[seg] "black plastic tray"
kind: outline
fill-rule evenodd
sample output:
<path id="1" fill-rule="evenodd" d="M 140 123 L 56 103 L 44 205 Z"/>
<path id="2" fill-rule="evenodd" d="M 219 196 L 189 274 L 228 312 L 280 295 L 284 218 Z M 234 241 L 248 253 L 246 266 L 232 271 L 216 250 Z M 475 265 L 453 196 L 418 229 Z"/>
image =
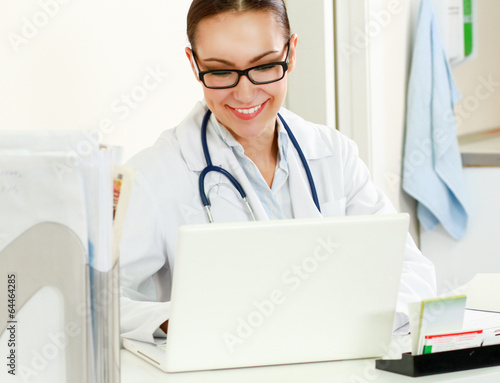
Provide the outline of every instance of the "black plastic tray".
<path id="1" fill-rule="evenodd" d="M 412 355 L 409 353 L 404 353 L 401 359 L 380 359 L 376 360 L 376 369 L 397 373 L 408 376 L 415 377 L 480 368 L 500 365 L 500 345 L 487 346 L 427 354 L 423 355 Z"/>

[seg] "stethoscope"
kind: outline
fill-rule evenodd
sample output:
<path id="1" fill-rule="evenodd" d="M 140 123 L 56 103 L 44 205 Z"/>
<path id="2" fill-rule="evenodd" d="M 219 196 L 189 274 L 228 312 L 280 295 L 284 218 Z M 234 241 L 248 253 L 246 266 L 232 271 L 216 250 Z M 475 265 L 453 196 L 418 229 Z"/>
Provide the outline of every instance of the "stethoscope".
<path id="1" fill-rule="evenodd" d="M 218 166 L 214 166 L 209 153 L 207 141 L 207 125 L 212 112 L 208 110 L 205 115 L 202 123 L 201 132 L 201 140 L 203 151 L 207 165 L 202 171 L 199 177 L 199 191 L 202 202 L 204 206 L 210 223 L 214 222 L 211 210 L 211 204 L 205 192 L 204 183 L 206 175 L 210 172 L 214 171 L 223 174 L 232 184 L 237 190 L 240 195 L 243 202 L 247 208 L 253 220 L 256 220 L 253 210 L 247 200 L 245 192 L 240 183 L 226 170 Z M 307 176 L 311 191 L 313 200 L 319 212 L 321 212 L 317 195 L 316 189 L 312 175 L 306 159 L 295 137 L 287 124 L 281 115 L 279 113 L 278 115 L 288 135 L 300 158 Z"/>

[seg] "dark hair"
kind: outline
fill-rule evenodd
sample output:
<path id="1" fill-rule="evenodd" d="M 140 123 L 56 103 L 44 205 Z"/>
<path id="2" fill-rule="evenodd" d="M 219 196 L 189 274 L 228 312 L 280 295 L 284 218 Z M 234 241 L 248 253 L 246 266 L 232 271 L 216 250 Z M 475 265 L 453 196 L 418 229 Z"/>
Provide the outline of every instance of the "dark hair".
<path id="1" fill-rule="evenodd" d="M 197 30 L 199 22 L 206 18 L 226 12 L 243 12 L 248 11 L 269 12 L 273 14 L 283 30 L 285 40 L 288 40 L 291 34 L 288 16 L 284 0 L 193 0 L 187 15 L 187 36 L 192 48 L 194 48 Z"/>

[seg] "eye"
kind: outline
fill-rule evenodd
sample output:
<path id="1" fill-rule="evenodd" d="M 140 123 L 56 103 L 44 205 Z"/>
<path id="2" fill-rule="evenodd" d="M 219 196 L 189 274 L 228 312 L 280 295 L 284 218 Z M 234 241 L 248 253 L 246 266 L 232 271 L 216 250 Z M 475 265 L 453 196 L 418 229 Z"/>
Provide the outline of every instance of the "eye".
<path id="1" fill-rule="evenodd" d="M 256 68 L 254 70 L 261 72 L 269 71 L 272 70 L 277 69 L 275 68 L 279 65 L 273 64 L 265 64 L 267 65 L 263 65 Z"/>
<path id="2" fill-rule="evenodd" d="M 211 74 L 209 75 L 222 78 L 224 77 L 228 77 L 234 74 L 230 71 L 213 71 L 209 73 Z"/>

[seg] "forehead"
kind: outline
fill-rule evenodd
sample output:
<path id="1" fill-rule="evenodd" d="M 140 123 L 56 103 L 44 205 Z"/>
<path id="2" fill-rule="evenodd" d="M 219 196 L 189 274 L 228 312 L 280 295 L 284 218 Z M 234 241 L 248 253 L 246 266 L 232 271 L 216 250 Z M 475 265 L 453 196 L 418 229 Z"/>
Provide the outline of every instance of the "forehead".
<path id="1" fill-rule="evenodd" d="M 196 53 L 202 59 L 217 57 L 234 62 L 241 62 L 252 58 L 269 51 L 275 50 L 282 53 L 283 47 L 286 42 L 283 35 L 283 31 L 273 14 L 266 12 L 247 11 L 239 13 L 233 12 L 227 12 L 201 20 L 197 28 L 196 47 Z"/>

